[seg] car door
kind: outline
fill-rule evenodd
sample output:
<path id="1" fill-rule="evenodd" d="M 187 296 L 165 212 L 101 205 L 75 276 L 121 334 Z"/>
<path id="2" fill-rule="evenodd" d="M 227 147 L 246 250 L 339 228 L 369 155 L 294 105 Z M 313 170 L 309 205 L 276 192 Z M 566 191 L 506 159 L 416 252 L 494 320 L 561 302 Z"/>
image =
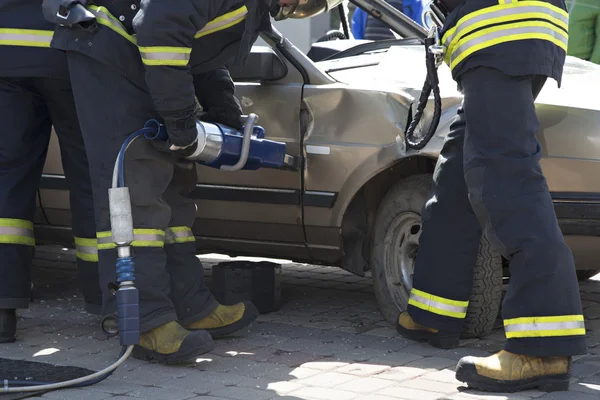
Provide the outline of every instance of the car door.
<path id="1" fill-rule="evenodd" d="M 265 169 L 254 171 L 227 172 L 198 165 L 198 186 L 193 196 L 197 199 L 198 212 L 194 231 L 201 247 L 209 251 L 218 251 L 226 253 L 302 259 L 308 257 L 305 245 L 300 199 L 302 187 L 300 169 L 292 171 Z M 266 139 L 282 142 L 287 144 L 287 155 L 301 157 L 300 134 L 300 111 L 302 91 L 302 80 L 296 70 L 281 57 L 277 56 L 269 47 L 255 46 L 244 70 L 240 72 L 230 71 L 236 86 L 236 94 L 242 105 L 244 114 L 254 113 L 259 116 L 258 125 L 264 127 Z M 284 63 L 286 72 L 273 82 L 272 77 L 274 68 L 272 56 L 276 63 Z"/>

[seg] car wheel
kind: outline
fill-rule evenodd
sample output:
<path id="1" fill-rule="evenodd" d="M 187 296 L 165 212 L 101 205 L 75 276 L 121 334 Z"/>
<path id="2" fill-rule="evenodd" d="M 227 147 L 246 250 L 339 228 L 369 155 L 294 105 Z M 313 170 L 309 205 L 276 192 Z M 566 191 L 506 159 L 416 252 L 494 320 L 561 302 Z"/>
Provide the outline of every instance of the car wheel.
<path id="1" fill-rule="evenodd" d="M 421 212 L 430 192 L 432 179 L 430 174 L 410 176 L 398 182 L 386 194 L 378 210 L 371 238 L 371 267 L 375 292 L 381 312 L 387 321 L 395 325 L 399 313 L 406 310 L 414 272 L 414 264 L 421 231 Z M 477 262 L 474 272 L 474 281 L 468 310 L 462 333 L 463 338 L 479 337 L 487 334 L 492 330 L 499 311 L 502 294 L 502 268 L 501 257 L 493 251 L 487 239 L 483 236 Z"/>
<path id="2" fill-rule="evenodd" d="M 576 271 L 578 280 L 580 281 L 584 281 L 589 279 L 600 273 L 600 269 L 590 269 L 588 270 L 578 270 Z"/>

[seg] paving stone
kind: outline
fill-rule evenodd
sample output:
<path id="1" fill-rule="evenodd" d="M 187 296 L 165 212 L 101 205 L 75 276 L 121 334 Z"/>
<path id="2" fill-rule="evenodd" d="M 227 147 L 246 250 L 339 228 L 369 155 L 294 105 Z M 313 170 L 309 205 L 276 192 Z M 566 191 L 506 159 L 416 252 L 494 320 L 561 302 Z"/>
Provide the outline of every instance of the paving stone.
<path id="1" fill-rule="evenodd" d="M 386 396 L 410 400 L 435 400 L 442 399 L 446 396 L 444 394 L 427 391 L 420 390 L 416 389 L 406 388 L 402 386 L 391 386 L 393 387 L 388 387 L 376 392 L 376 394 Z"/>
<path id="2" fill-rule="evenodd" d="M 181 390 L 171 389 L 173 388 L 168 389 L 156 387 L 141 387 L 140 389 L 129 392 L 126 396 L 140 398 L 146 400 L 163 400 L 167 398 L 184 400 L 198 396 L 194 393 L 188 392 Z"/>
<path id="3" fill-rule="evenodd" d="M 572 366 L 572 376 L 579 378 L 585 378 L 600 373 L 600 367 L 596 365 L 583 363 L 574 363 Z"/>
<path id="4" fill-rule="evenodd" d="M 212 400 L 258 399 L 303 400 L 345 399 L 354 400 L 420 400 L 439 399 L 466 400 L 591 399 L 600 397 L 600 279 L 580 283 L 586 318 L 588 354 L 574 358 L 571 392 L 549 393 L 529 391 L 512 394 L 483 393 L 471 390 L 453 378 L 456 361 L 466 355 L 489 355 L 502 348 L 506 340 L 500 319 L 492 332 L 484 339 L 462 340 L 458 349 L 443 350 L 402 338 L 382 316 L 372 292 L 372 277 L 357 277 L 338 268 L 286 263 L 283 273 L 283 305 L 278 312 L 261 315 L 251 331 L 243 336 L 218 339 L 216 349 L 198 360 L 196 366 L 170 367 L 130 359 L 105 381 L 90 387 L 54 392 L 39 398 L 90 399 L 94 400 L 156 398 L 167 400 L 193 399 Z M 115 362 L 119 349 L 118 338 L 109 339 L 99 330 L 99 317 L 84 313 L 82 297 L 78 290 L 74 251 L 59 249 L 46 253 L 44 260 L 37 260 L 33 270 L 38 296 L 29 309 L 19 313 L 19 342 L 0 348 L 0 357 L 24 359 L 50 347 L 61 350 L 35 359 L 98 370 Z M 215 256 L 208 261 L 204 258 L 206 282 L 212 282 L 210 266 L 224 259 Z"/>
<path id="5" fill-rule="evenodd" d="M 394 382 L 388 380 L 371 377 L 362 377 L 342 384 L 336 387 L 336 389 L 358 393 L 372 393 L 394 384 Z M 363 397 L 361 395 L 361 400 Z"/>
<path id="6" fill-rule="evenodd" d="M 403 382 L 402 387 L 411 388 L 421 390 L 428 391 L 445 394 L 453 394 L 458 392 L 459 385 L 454 383 L 441 382 L 427 379 L 423 377 L 419 377 L 417 378 L 411 379 Z"/>
<path id="7" fill-rule="evenodd" d="M 371 364 L 361 363 L 353 363 L 337 369 L 334 371 L 336 372 L 358 376 L 362 377 L 366 377 L 376 375 L 387 370 L 391 368 L 390 366 L 384 365 Z"/>
<path id="8" fill-rule="evenodd" d="M 320 371 L 315 369 L 307 368 L 303 367 L 300 367 L 293 369 L 289 374 L 290 377 L 298 379 L 302 379 L 314 376 L 320 374 Z"/>
<path id="9" fill-rule="evenodd" d="M 538 398 L 541 400 L 598 400 L 600 393 L 594 394 L 589 394 L 583 393 L 579 391 L 568 391 L 566 392 L 556 392 L 548 393 Z"/>
<path id="10" fill-rule="evenodd" d="M 321 388 L 310 387 L 306 387 L 290 393 L 289 392 L 289 396 L 296 399 L 319 400 L 349 400 L 357 398 L 358 395 L 355 393 L 335 389 Z"/>
<path id="11" fill-rule="evenodd" d="M 408 353 L 409 352 L 400 351 L 379 356 L 369 359 L 369 362 L 381 365 L 387 365 L 393 367 L 400 366 L 422 359 L 423 357 L 419 355 Z"/>
<path id="12" fill-rule="evenodd" d="M 88 391 L 80 389 L 67 389 L 65 390 L 59 390 L 51 392 L 45 393 L 41 398 L 60 400 L 65 400 L 77 398 L 83 400 L 101 400 L 109 398 L 113 396 L 107 393 Z"/>
<path id="13" fill-rule="evenodd" d="M 259 378 L 245 378 L 235 386 L 242 387 L 247 387 L 261 390 L 266 391 L 271 391 L 277 394 L 285 394 L 299 389 L 305 386 L 298 383 L 286 381 L 277 381 L 273 379 Z"/>
<path id="14" fill-rule="evenodd" d="M 469 392 L 464 391 L 458 394 L 452 395 L 447 398 L 450 400 L 531 400 L 531 397 L 525 396 L 521 393 L 512 393 L 508 394 L 498 393 L 489 393 L 473 391 Z"/>
<path id="15" fill-rule="evenodd" d="M 395 329 L 391 328 L 387 328 L 383 327 L 385 328 L 378 328 L 368 331 L 365 332 L 365 334 L 370 335 L 389 338 L 398 336 L 398 334 Z"/>
<path id="16" fill-rule="evenodd" d="M 329 388 L 337 386 L 350 381 L 356 379 L 355 377 L 351 375 L 334 372 L 323 372 L 318 374 L 304 379 L 300 379 L 297 383 L 307 386 L 312 386 L 325 387 Z"/>
<path id="17" fill-rule="evenodd" d="M 454 368 L 456 365 L 456 361 L 448 359 L 437 357 L 425 357 L 405 364 L 406 367 L 412 367 L 422 369 L 424 370 L 424 372 L 435 370 L 439 370 L 450 367 Z"/>
<path id="18" fill-rule="evenodd" d="M 457 384 L 461 383 L 455 378 L 455 370 L 446 368 L 441 370 L 428 373 L 424 375 L 424 378 L 431 380 L 442 382 Z"/>
<path id="19" fill-rule="evenodd" d="M 570 391 L 574 391 L 588 394 L 593 395 L 600 397 L 600 383 L 591 383 L 587 382 L 587 379 L 583 379 L 582 381 L 570 384 Z"/>
<path id="20" fill-rule="evenodd" d="M 321 358 L 322 356 L 315 354 L 310 354 L 302 352 L 276 352 L 266 361 L 272 363 L 285 365 L 291 367 L 295 367 L 303 365 L 307 363 Z"/>
<path id="21" fill-rule="evenodd" d="M 277 393 L 245 387 L 226 387 L 224 388 L 218 389 L 210 393 L 211 396 L 224 397 L 229 399 L 250 400 L 265 400 L 273 398 L 277 396 Z"/>
<path id="22" fill-rule="evenodd" d="M 426 373 L 422 369 L 411 367 L 401 367 L 395 367 L 376 375 L 377 378 L 386 379 L 392 380 L 397 382 L 404 381 Z"/>

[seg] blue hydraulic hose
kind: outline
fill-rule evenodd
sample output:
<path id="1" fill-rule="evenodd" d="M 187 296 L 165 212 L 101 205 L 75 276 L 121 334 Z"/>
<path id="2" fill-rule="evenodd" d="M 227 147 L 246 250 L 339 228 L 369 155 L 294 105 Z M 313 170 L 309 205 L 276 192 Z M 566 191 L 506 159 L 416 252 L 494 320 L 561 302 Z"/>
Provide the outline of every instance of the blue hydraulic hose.
<path id="1" fill-rule="evenodd" d="M 146 139 L 153 140 L 166 140 L 166 132 L 161 124 L 157 120 L 153 119 L 146 122 L 143 128 L 135 132 L 128 137 L 120 148 L 117 161 L 119 170 L 118 187 L 124 187 L 124 158 L 126 150 L 133 140 L 140 136 L 144 136 Z"/>

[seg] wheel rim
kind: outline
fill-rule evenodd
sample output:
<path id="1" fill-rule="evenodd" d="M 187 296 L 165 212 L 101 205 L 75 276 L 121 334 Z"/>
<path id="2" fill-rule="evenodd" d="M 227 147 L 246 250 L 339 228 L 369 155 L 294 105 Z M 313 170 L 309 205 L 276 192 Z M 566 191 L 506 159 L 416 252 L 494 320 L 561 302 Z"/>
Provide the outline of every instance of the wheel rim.
<path id="1" fill-rule="evenodd" d="M 412 287 L 412 282 L 414 271 L 414 265 L 421 232 L 421 215 L 411 212 L 406 212 L 399 215 L 393 220 L 388 229 L 385 237 L 384 266 L 385 275 L 388 291 L 397 308 L 402 311 L 406 310 L 408 303 L 409 294 Z"/>

